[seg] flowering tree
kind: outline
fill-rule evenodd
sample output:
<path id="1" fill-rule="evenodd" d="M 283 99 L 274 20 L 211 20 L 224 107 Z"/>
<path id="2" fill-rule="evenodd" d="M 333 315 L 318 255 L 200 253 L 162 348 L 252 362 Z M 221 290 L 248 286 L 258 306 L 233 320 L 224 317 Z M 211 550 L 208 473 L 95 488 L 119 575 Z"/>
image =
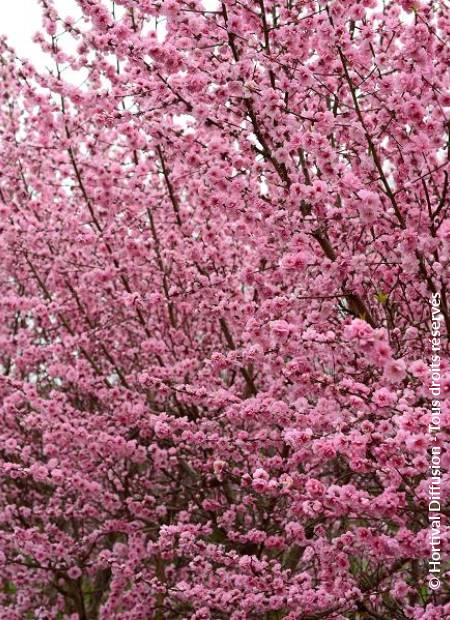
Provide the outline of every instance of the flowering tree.
<path id="1" fill-rule="evenodd" d="M 428 589 L 429 303 L 431 298 L 441 312 L 442 395 L 450 393 L 448 276 L 450 261 L 449 173 L 450 77 L 448 72 L 450 12 L 443 2 L 268 0 L 116 0 L 78 0 L 82 19 L 64 18 L 53 0 L 41 0 L 44 19 L 39 41 L 56 68 L 44 73 L 16 59 L 4 40 L 1 44 L 0 309 L 0 449 L 0 617 L 5 620 L 287 619 L 291 620 L 440 619 L 450 613 L 448 585 L 435 591 Z M 446 427 L 450 408 L 442 402 L 442 485 L 449 483 Z M 443 497 L 441 539 L 449 540 L 448 507 Z"/>

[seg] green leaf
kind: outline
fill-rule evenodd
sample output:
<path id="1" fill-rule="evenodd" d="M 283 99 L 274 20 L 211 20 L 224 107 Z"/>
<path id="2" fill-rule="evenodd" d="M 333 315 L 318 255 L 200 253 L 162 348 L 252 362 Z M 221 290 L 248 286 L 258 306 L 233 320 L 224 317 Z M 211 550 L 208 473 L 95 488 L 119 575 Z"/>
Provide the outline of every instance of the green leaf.
<path id="1" fill-rule="evenodd" d="M 388 300 L 388 296 L 386 293 L 382 292 L 377 292 L 379 293 L 376 293 L 375 297 L 379 303 L 384 304 Z"/>

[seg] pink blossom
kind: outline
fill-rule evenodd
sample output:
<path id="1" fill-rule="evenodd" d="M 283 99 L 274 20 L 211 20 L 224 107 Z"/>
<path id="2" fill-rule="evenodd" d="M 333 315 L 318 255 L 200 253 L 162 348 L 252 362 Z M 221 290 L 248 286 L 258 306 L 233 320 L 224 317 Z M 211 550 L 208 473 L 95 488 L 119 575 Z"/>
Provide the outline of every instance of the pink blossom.
<path id="1" fill-rule="evenodd" d="M 383 387 L 376 390 L 373 395 L 372 399 L 374 403 L 383 407 L 391 406 L 397 399 L 395 394 L 385 387 Z"/>
<path id="2" fill-rule="evenodd" d="M 253 476 L 254 479 L 268 480 L 269 479 L 269 475 L 264 469 L 260 468 L 259 468 L 254 471 Z"/>
<path id="3" fill-rule="evenodd" d="M 449 332 L 450 220 L 448 162 L 448 12 L 441 2 L 279 2 L 144 0 L 79 0 L 77 15 L 67 19 L 61 2 L 28 0 L 42 8 L 42 30 L 34 39 L 47 57 L 48 71 L 20 58 L 0 36 L 0 566 L 2 618 L 134 620 L 314 618 L 401 617 L 413 620 L 436 620 L 450 615 L 443 573 L 441 589 L 418 597 L 413 587 L 427 585 L 430 548 L 427 517 L 431 453 L 430 419 L 439 416 L 442 433 L 437 434 L 444 488 L 450 460 L 447 434 L 450 389 Z M 439 373 L 440 405 L 435 405 L 429 382 Z M 439 311 L 439 330 L 430 320 L 430 305 Z"/>
<path id="4" fill-rule="evenodd" d="M 421 379 L 425 379 L 427 377 L 428 373 L 428 366 L 421 360 L 414 360 L 409 366 L 409 371 L 416 377 Z"/>
<path id="5" fill-rule="evenodd" d="M 273 333 L 278 336 L 285 337 L 289 335 L 292 329 L 292 327 L 287 321 L 283 320 L 275 320 L 270 323 L 270 327 Z"/>
<path id="6" fill-rule="evenodd" d="M 78 566 L 72 566 L 67 572 L 67 573 L 70 579 L 75 580 L 79 579 L 79 578 L 82 574 L 82 572 Z"/>
<path id="7" fill-rule="evenodd" d="M 384 369 L 384 375 L 389 382 L 393 383 L 397 383 L 403 380 L 406 375 L 406 365 L 404 359 L 395 359 L 387 362 Z"/>

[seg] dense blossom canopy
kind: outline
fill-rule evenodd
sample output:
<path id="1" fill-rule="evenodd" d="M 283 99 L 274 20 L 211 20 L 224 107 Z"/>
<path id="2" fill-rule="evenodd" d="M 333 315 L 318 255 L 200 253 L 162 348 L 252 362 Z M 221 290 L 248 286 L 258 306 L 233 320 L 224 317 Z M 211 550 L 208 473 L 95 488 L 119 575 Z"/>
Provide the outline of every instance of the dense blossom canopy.
<path id="1" fill-rule="evenodd" d="M 77 0 L 82 18 L 63 16 L 56 0 L 42 0 L 43 30 L 36 38 L 49 55 L 48 72 L 17 60 L 5 41 L 1 41 L 0 164 L 0 371 L 0 617 L 4 620 L 279 620 L 442 619 L 450 614 L 449 593 L 444 574 L 441 588 L 433 593 L 427 586 L 428 533 L 430 298 L 440 299 L 442 343 L 442 394 L 450 394 L 450 368 L 448 363 L 450 232 L 449 202 L 450 116 L 449 71 L 450 10 L 444 1 L 313 0 Z M 448 484 L 448 403 L 442 401 L 443 486 Z M 442 545 L 450 538 L 448 505 L 442 498 Z"/>

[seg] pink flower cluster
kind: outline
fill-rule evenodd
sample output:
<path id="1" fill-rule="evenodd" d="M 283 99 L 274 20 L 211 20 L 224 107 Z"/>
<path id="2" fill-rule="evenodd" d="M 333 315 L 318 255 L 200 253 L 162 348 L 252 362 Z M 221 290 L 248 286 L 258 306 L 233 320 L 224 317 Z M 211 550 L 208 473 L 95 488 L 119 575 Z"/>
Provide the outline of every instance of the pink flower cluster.
<path id="1" fill-rule="evenodd" d="M 449 10 L 441 2 L 272 1 L 78 0 L 81 19 L 65 17 L 57 0 L 44 0 L 42 31 L 34 38 L 48 54 L 50 71 L 40 72 L 0 41 L 0 580 L 1 620 L 364 620 L 435 620 L 450 617 L 448 566 L 444 564 L 441 589 L 428 590 L 429 298 L 439 293 L 442 394 L 450 393 L 448 276 L 450 265 L 449 165 L 450 77 L 448 70 Z M 449 489 L 449 401 L 441 400 L 442 489 Z M 443 495 L 440 537 L 444 548 L 450 538 L 448 497 Z"/>

